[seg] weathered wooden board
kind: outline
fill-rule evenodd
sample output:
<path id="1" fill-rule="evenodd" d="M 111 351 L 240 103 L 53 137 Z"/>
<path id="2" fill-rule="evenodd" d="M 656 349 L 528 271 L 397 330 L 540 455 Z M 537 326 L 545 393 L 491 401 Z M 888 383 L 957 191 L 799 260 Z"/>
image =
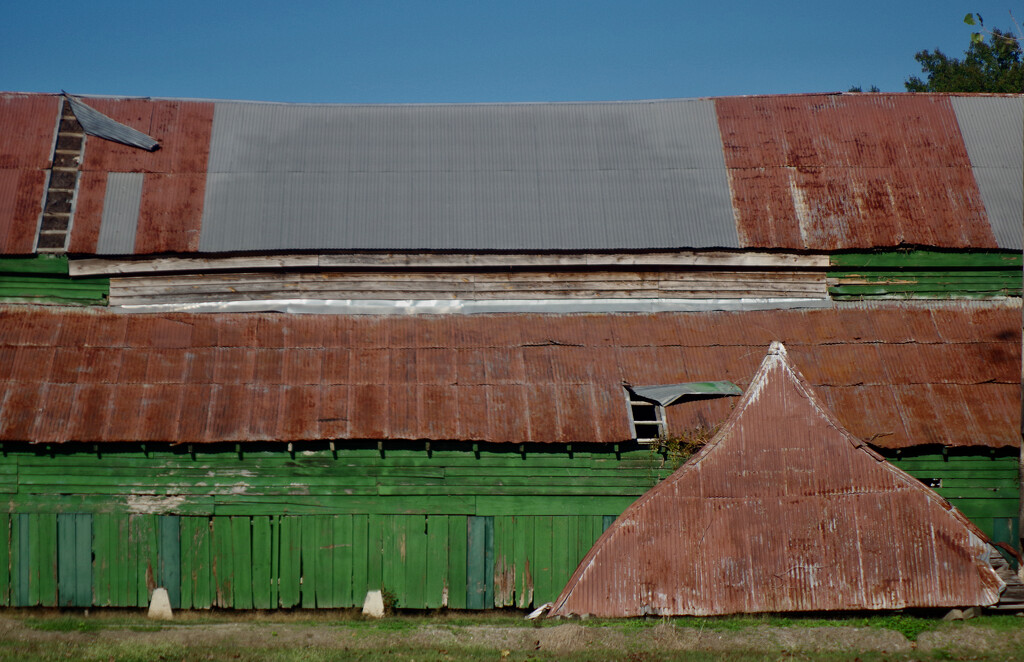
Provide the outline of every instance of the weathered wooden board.
<path id="1" fill-rule="evenodd" d="M 625 271 L 415 272 L 261 272 L 151 276 L 125 276 L 112 279 L 110 286 L 110 305 L 129 305 L 277 299 L 449 299 L 652 298 L 824 298 L 828 295 L 825 273 L 810 271 Z"/>
<path id="2" fill-rule="evenodd" d="M 239 271 L 259 269 L 432 269 L 536 267 L 660 267 L 667 266 L 813 269 L 829 267 L 829 256 L 742 251 L 687 251 L 655 252 L 646 251 L 639 253 L 515 253 L 511 254 L 457 253 L 389 253 L 367 252 L 326 255 L 240 256 L 213 258 L 168 257 L 130 260 L 93 258 L 72 260 L 67 268 L 73 277 L 112 274 L 146 274 L 170 272 L 200 272 Z"/>

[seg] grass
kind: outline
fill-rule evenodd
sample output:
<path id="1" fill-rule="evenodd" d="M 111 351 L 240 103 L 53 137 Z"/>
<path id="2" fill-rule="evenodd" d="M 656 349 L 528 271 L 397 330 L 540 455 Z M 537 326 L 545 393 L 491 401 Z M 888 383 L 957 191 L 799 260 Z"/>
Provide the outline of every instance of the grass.
<path id="1" fill-rule="evenodd" d="M 995 646 L 1022 641 L 1024 618 L 1007 615 L 985 615 L 967 622 L 943 622 L 939 614 L 748 615 L 704 618 L 590 619 L 567 622 L 575 626 L 613 630 L 625 635 L 625 648 L 580 647 L 576 650 L 532 650 L 533 646 L 505 651 L 497 644 L 481 645 L 471 632 L 491 628 L 500 632 L 485 641 L 535 641 L 532 633 L 521 629 L 566 626 L 567 621 L 526 622 L 518 612 L 493 612 L 482 614 L 447 612 L 402 614 L 379 621 L 363 619 L 356 611 L 232 612 L 178 612 L 173 623 L 158 623 L 133 610 L 92 610 L 91 614 L 8 609 L 0 611 L 0 648 L 0 660 L 23 662 L 66 659 L 91 661 L 182 660 L 187 662 L 212 659 L 277 661 L 354 659 L 367 660 L 500 660 L 504 662 L 600 660 L 652 661 L 657 660 L 735 660 L 788 659 L 832 661 L 858 658 L 864 662 L 886 660 L 1024 660 L 1024 645 L 1018 653 L 1001 650 L 939 648 L 893 652 L 866 650 L 734 650 L 730 648 L 707 650 L 675 650 L 660 648 L 658 626 L 695 629 L 717 635 L 707 641 L 727 641 L 734 632 L 737 647 L 762 640 L 761 629 L 842 628 L 893 630 L 915 643 L 924 632 L 968 633 Z M 435 635 L 416 637 L 420 629 L 429 627 Z M 227 624 L 239 625 L 238 629 L 209 628 Z M 831 634 L 812 635 L 827 643 Z M 448 635 L 435 636 L 438 629 Z"/>

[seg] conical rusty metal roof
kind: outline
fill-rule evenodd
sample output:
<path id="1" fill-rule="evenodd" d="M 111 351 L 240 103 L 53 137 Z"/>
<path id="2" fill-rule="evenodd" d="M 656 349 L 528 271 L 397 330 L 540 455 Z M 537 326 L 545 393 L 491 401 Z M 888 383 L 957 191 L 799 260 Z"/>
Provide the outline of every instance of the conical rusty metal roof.
<path id="1" fill-rule="evenodd" d="M 700 453 L 630 506 L 592 547 L 555 603 L 551 615 L 588 614 L 605 617 L 660 615 L 709 615 L 748 612 L 815 611 L 994 605 L 1003 585 L 989 564 L 985 535 L 944 500 L 912 477 L 884 461 L 840 425 L 789 360 L 782 343 L 773 343 L 751 384 L 724 426 Z"/>

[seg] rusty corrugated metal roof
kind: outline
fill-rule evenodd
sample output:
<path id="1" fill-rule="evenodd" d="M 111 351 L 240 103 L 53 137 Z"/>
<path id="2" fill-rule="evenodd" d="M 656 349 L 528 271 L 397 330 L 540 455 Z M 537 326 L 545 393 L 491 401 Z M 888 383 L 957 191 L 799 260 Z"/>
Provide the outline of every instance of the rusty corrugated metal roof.
<path id="1" fill-rule="evenodd" d="M 1012 212 L 1021 198 L 1003 184 L 1021 181 L 1021 163 L 1009 163 L 984 130 L 1019 118 L 1019 96 L 982 104 L 944 95 L 830 94 L 591 104 L 444 105 L 438 106 L 327 106 L 88 97 L 89 106 L 160 141 L 161 150 L 150 153 L 101 139 L 87 139 L 68 251 L 79 254 L 148 254 L 201 252 L 380 249 L 482 250 L 671 249 L 694 247 L 807 249 L 817 251 L 907 245 L 984 249 L 1021 247 Z M 10 115 L 0 157 L 27 153 L 46 162 L 61 100 L 55 95 L 0 95 Z M 24 236 L 34 233 L 41 193 L 38 177 L 22 183 L 0 164 L 0 252 L 24 251 Z M 101 235 L 108 174 L 144 174 L 136 227 L 122 229 L 120 210 L 115 228 Z M 15 239 L 7 239 L 14 205 L 19 208 Z M 597 229 L 583 237 L 578 230 L 589 222 Z M 23 192 L 18 202 L 6 192 L 14 187 Z"/>
<path id="2" fill-rule="evenodd" d="M 34 249 L 36 231 L 42 209 L 44 188 L 54 144 L 62 100 L 58 95 L 37 95 L 0 93 L 0 161 L 0 254 L 31 254 Z"/>
<path id="3" fill-rule="evenodd" d="M 841 426 L 790 362 L 782 345 L 775 343 L 725 426 L 698 455 L 627 508 L 590 550 L 554 604 L 551 615 L 588 614 L 607 618 L 647 615 L 710 615 L 736 613 L 948 607 L 995 604 L 1003 585 L 988 562 L 987 539 L 973 524 L 922 483 L 886 462 Z"/>
<path id="4" fill-rule="evenodd" d="M 959 248 L 997 248 L 996 243 L 949 96 L 893 94 L 847 95 L 833 94 L 727 98 L 715 99 L 729 174 L 741 246 L 826 250 L 878 247 L 906 244 Z"/>
<path id="5" fill-rule="evenodd" d="M 214 107 L 214 103 L 170 100 L 89 98 L 90 106 L 112 119 L 150 135 L 160 143 L 161 150 L 149 152 L 111 141 L 95 139 L 87 140 L 69 252 L 89 254 L 102 253 L 121 254 L 125 245 L 132 246 L 128 253 L 147 254 L 170 252 L 185 253 L 198 251 L 203 209 Z M 144 172 L 137 224 L 124 230 L 129 236 L 111 233 L 102 234 L 110 243 L 100 244 L 100 231 L 109 174 Z"/>
<path id="6" fill-rule="evenodd" d="M 393 317 L 256 314 L 196 314 L 124 315 L 101 311 L 9 306 L 0 308 L 0 439 L 42 441 L 275 441 L 313 439 L 451 439 L 502 442 L 621 442 L 631 437 L 623 385 L 728 380 L 746 388 L 766 343 L 782 337 L 812 382 L 854 435 L 891 449 L 922 444 L 1016 446 L 1020 437 L 1020 307 L 947 305 L 928 309 L 903 305 L 807 311 L 780 310 L 739 313 L 663 313 L 655 315 L 509 315 Z M 716 425 L 728 416 L 733 399 L 681 402 L 666 408 L 671 431 Z"/>

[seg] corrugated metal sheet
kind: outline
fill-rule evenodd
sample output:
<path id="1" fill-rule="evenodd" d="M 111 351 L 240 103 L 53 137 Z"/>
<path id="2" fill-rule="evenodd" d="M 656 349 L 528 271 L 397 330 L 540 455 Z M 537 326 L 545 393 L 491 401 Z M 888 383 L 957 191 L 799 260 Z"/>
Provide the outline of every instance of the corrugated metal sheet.
<path id="1" fill-rule="evenodd" d="M 403 106 L 331 106 L 104 98 L 85 101 L 103 115 L 161 141 L 161 149 L 152 153 L 105 140 L 87 141 L 69 250 L 82 255 L 105 251 L 98 245 L 107 173 L 145 173 L 134 253 L 145 254 L 209 251 L 394 249 L 545 250 L 753 247 L 827 250 L 916 244 L 953 248 L 1020 247 L 1021 174 L 1019 98 L 882 95 L 815 95 L 610 103 Z M 2 137 L 0 170 L 39 169 L 48 162 L 61 97 L 53 95 L 4 95 L 4 124 L 21 128 Z M 0 250 L 17 253 L 37 217 L 39 179 L 4 172 L 4 189 L 18 187 L 19 231 Z M 13 198 L 5 196 L 0 232 L 9 236 Z M 27 154 L 36 166 L 8 166 Z"/>
<path id="2" fill-rule="evenodd" d="M 82 101 L 71 96 L 65 95 L 71 106 L 72 110 L 85 133 L 101 138 L 148 151 L 154 151 L 159 148 L 159 143 L 151 137 L 142 132 L 120 123 L 106 116 L 90 107 Z"/>
<path id="3" fill-rule="evenodd" d="M 130 254 L 134 252 L 136 231 L 138 223 L 144 176 L 142 173 L 112 173 L 108 174 L 102 213 L 102 223 L 100 227 L 97 252 L 107 254 Z"/>
<path id="4" fill-rule="evenodd" d="M 42 210 L 44 190 L 60 114 L 61 98 L 55 95 L 35 95 L 0 93 L 0 159 L 0 254 L 31 254 L 34 249 L 36 232 Z"/>
<path id="5" fill-rule="evenodd" d="M 775 344 L 725 426 L 697 456 L 630 506 L 592 547 L 555 603 L 551 615 L 589 614 L 608 618 L 647 615 L 708 615 L 747 612 L 817 611 L 989 605 L 996 603 L 1003 585 L 989 564 L 985 535 L 921 482 L 885 462 L 842 427 L 787 358 L 782 344 Z"/>
<path id="6" fill-rule="evenodd" d="M 742 247 L 802 248 L 827 250 L 906 245 L 989 248 L 997 246 L 948 95 L 870 94 L 724 98 L 715 100 L 724 146 Z M 1014 167 L 1020 181 L 1021 162 Z"/>
<path id="7" fill-rule="evenodd" d="M 70 253 L 103 254 L 108 248 L 99 244 L 108 173 L 145 173 L 132 252 L 139 254 L 171 252 L 187 253 L 198 251 L 214 105 L 210 103 L 169 100 L 91 98 L 87 100 L 92 107 L 115 120 L 151 135 L 161 143 L 161 149 L 153 153 L 105 140 L 87 141 L 69 249 Z"/>
<path id="8" fill-rule="evenodd" d="M 308 249 L 566 249 L 650 248 L 660 246 L 735 247 L 737 240 L 714 110 L 709 100 L 616 103 L 407 106 L 324 106 L 236 103 L 216 104 L 201 246 L 202 251 Z"/>
<path id="9" fill-rule="evenodd" d="M 999 246 L 1003 248 L 1021 249 L 1024 244 L 1024 233 L 1021 220 L 1024 216 L 1024 183 L 1020 172 L 1024 161 L 1024 97 L 971 97 L 955 96 L 951 100 L 992 229 Z"/>
<path id="10" fill-rule="evenodd" d="M 411 439 L 455 439 L 503 442 L 621 442 L 632 436 L 622 383 L 657 384 L 725 380 L 747 387 L 762 350 L 774 338 L 783 338 L 813 384 L 839 406 L 842 423 L 859 437 L 892 449 L 920 444 L 1016 446 L 1020 437 L 1020 307 L 941 306 L 929 309 L 891 305 L 884 308 L 637 315 L 510 315 L 391 317 L 312 316 L 271 314 L 183 314 L 118 315 L 105 311 L 0 307 L 0 439 L 55 441 L 227 441 L 320 439 L 328 429 L 330 438 Z M 712 427 L 728 416 L 730 401 L 726 399 L 678 403 L 667 408 L 670 432 Z M 177 431 L 147 424 L 150 385 L 173 397 L 163 405 L 180 413 L 206 411 L 211 398 L 229 398 L 233 404 L 208 418 L 186 415 Z M 74 388 L 71 409 L 54 406 L 45 395 L 49 387 Z"/>

